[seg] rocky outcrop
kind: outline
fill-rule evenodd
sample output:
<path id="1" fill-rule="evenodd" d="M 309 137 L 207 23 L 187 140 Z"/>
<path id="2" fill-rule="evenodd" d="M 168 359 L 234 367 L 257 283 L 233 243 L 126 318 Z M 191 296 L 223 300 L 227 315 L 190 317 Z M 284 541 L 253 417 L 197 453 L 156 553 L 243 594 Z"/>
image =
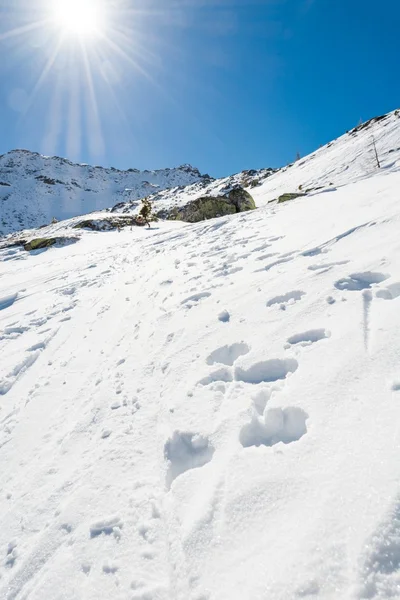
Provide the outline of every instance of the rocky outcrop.
<path id="1" fill-rule="evenodd" d="M 156 216 L 172 220 L 180 220 L 186 222 L 193 223 L 217 217 L 253 210 L 256 208 L 254 200 L 250 194 L 239 185 L 222 195 L 214 196 L 202 196 L 180 207 L 175 207 L 169 210 L 160 211 Z"/>
<path id="2" fill-rule="evenodd" d="M 72 227 L 75 229 L 89 229 L 93 231 L 108 231 L 117 230 L 127 226 L 144 226 L 146 222 L 137 215 L 135 216 L 130 216 L 126 215 L 122 216 L 112 215 L 114 216 L 108 216 L 104 218 L 88 219 L 79 222 Z"/>
<path id="3" fill-rule="evenodd" d="M 24 248 L 26 251 L 30 251 L 35 250 L 46 248 L 52 246 L 56 244 L 57 240 L 56 238 L 35 238 L 24 244 Z"/>
<path id="4" fill-rule="evenodd" d="M 277 203 L 281 203 L 289 201 L 295 199 L 299 197 L 302 197 L 306 195 L 306 193 L 299 192 L 295 192 L 293 193 L 285 193 L 278 197 L 277 202 Z"/>
<path id="5" fill-rule="evenodd" d="M 18 234 L 0 241 L 0 250 L 22 247 L 27 252 L 53 247 L 61 247 L 75 243 L 80 239 L 78 237 L 66 236 L 46 237 L 27 239 L 18 236 Z"/>

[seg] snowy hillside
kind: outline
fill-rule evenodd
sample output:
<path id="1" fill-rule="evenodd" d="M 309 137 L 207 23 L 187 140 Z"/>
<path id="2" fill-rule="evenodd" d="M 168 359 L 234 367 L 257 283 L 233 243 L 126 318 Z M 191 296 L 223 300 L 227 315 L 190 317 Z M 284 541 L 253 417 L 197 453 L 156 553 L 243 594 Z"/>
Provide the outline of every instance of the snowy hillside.
<path id="1" fill-rule="evenodd" d="M 375 142 L 379 158 L 384 168 L 392 168 L 400 159 L 400 111 L 394 111 L 363 124 L 297 162 L 280 169 L 264 169 L 257 171 L 244 171 L 235 175 L 221 179 L 209 181 L 203 179 L 191 185 L 158 191 L 149 196 L 158 211 L 169 211 L 176 207 L 181 207 L 201 196 L 217 196 L 238 185 L 243 186 L 254 198 L 258 206 L 262 206 L 269 202 L 277 199 L 280 194 L 300 191 L 312 193 L 322 188 L 329 190 L 370 176 L 377 168 L 373 143 Z M 114 207 L 114 212 L 138 213 L 140 202 L 125 202 L 123 200 Z"/>
<path id="2" fill-rule="evenodd" d="M 204 178 L 190 185 L 171 188 L 163 190 L 149 195 L 149 199 L 153 204 L 156 212 L 168 214 L 174 208 L 182 207 L 195 200 L 201 197 L 208 196 L 214 197 L 223 195 L 238 186 L 247 189 L 252 194 L 254 188 L 259 188 L 266 179 L 280 170 L 268 168 L 259 170 L 244 171 L 225 178 L 208 180 Z M 118 203 L 112 208 L 112 212 L 122 213 L 137 214 L 140 209 L 140 202 L 135 200 L 127 202 L 125 201 Z"/>
<path id="3" fill-rule="evenodd" d="M 252 189 L 260 209 L 193 225 L 171 222 L 114 232 L 79 231 L 79 242 L 65 247 L 28 252 L 19 247 L 0 250 L 0 465 L 0 600 L 297 600 L 395 600 L 400 598 L 400 202 L 400 121 L 393 113 L 385 120 L 339 140 Z M 296 191 L 299 186 L 324 188 L 283 204 L 267 203 L 283 193 Z M 373 165 L 368 142 L 373 130 L 383 168 Z"/>
<path id="4" fill-rule="evenodd" d="M 296 191 L 300 185 L 303 191 L 314 188 L 327 188 L 338 187 L 349 183 L 368 178 L 378 170 L 373 143 L 375 143 L 381 167 L 385 169 L 392 169 L 400 165 L 400 109 L 364 123 L 306 157 L 282 169 L 270 177 L 260 186 L 251 191 L 258 205 L 262 205 L 277 198 L 281 193 Z"/>
<path id="5" fill-rule="evenodd" d="M 156 171 L 140 171 L 133 169 L 126 171 L 74 164 L 67 160 L 56 157 L 48 157 L 22 150 L 14 151 L 0 157 L 0 236 L 27 229 L 36 228 L 50 223 L 53 217 L 61 221 L 105 209 L 124 214 L 137 214 L 140 206 L 139 200 L 146 196 L 154 203 L 155 209 L 165 217 L 174 209 L 184 206 L 200 197 L 222 195 L 236 186 L 242 186 L 252 195 L 258 207 L 278 198 L 281 193 L 302 192 L 314 193 L 322 189 L 329 190 L 368 177 L 377 169 L 374 147 L 375 143 L 381 165 L 385 170 L 395 166 L 400 159 L 400 111 L 395 111 L 360 126 L 297 162 L 280 169 L 266 169 L 246 171 L 220 179 L 213 179 L 187 164 L 179 168 Z"/>
<path id="6" fill-rule="evenodd" d="M 0 157 L 0 236 L 29 227 L 38 227 L 50 222 L 52 218 L 65 219 L 110 207 L 122 200 L 136 200 L 159 190 L 180 185 L 186 185 L 203 180 L 210 181 L 209 176 L 202 176 L 198 170 L 186 164 L 175 169 L 168 169 L 156 171 L 139 171 L 135 169 L 122 171 L 72 163 L 68 160 L 56 157 L 46 157 L 24 150 L 15 150 Z"/>

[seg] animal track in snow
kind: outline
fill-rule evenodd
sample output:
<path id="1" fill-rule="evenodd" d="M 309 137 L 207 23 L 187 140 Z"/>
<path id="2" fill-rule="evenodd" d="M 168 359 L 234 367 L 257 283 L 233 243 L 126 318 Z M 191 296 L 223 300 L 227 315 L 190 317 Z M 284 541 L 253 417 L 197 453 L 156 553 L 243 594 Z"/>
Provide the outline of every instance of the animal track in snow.
<path id="1" fill-rule="evenodd" d="M 175 479 L 188 470 L 201 467 L 211 461 L 214 453 L 214 448 L 206 437 L 196 433 L 175 431 L 172 436 L 166 443 L 164 449 L 164 456 L 168 463 L 168 468 L 166 480 L 168 490 Z"/>
<path id="2" fill-rule="evenodd" d="M 289 345 L 303 344 L 306 345 L 311 344 L 326 338 L 330 338 L 330 332 L 322 328 L 320 329 L 309 330 L 305 332 L 293 335 L 294 336 L 289 337 L 287 341 Z"/>
<path id="3" fill-rule="evenodd" d="M 274 305 L 279 304 L 281 309 L 284 310 L 286 309 L 286 305 L 293 304 L 301 299 L 305 294 L 305 292 L 298 290 L 294 290 L 282 295 L 273 297 L 266 303 L 267 307 L 270 307 Z"/>
<path id="4" fill-rule="evenodd" d="M 367 272 L 354 273 L 350 275 L 346 278 L 343 278 L 335 282 L 334 286 L 339 290 L 360 291 L 366 289 L 370 289 L 371 285 L 383 282 L 390 277 L 390 275 L 377 272 L 365 271 Z"/>
<path id="5" fill-rule="evenodd" d="M 382 298 L 386 300 L 392 300 L 400 296 L 400 282 L 396 282 L 396 283 L 389 284 L 386 288 L 383 288 L 376 291 L 375 296 L 378 298 Z"/>
<path id="6" fill-rule="evenodd" d="M 263 445 L 268 446 L 272 446 L 280 442 L 287 444 L 298 440 L 307 433 L 307 428 L 306 423 L 308 416 L 306 412 L 298 407 L 288 407 L 284 409 L 280 408 L 271 408 L 264 413 L 264 419 L 261 419 L 254 415 L 250 423 L 243 426 L 240 435 L 240 441 L 243 447 L 259 446 Z"/>
<path id="7" fill-rule="evenodd" d="M 206 361 L 208 365 L 213 365 L 217 363 L 224 364 L 224 365 L 233 366 L 234 362 L 241 356 L 247 354 L 250 350 L 249 346 L 244 343 L 235 343 L 231 345 L 226 345 L 215 350 L 209 355 Z"/>
<path id="8" fill-rule="evenodd" d="M 264 382 L 272 382 L 285 379 L 289 374 L 295 372 L 298 367 L 298 362 L 292 358 L 285 359 L 273 359 L 257 363 L 246 369 L 239 367 L 235 367 L 235 380 L 245 382 L 243 383 L 258 384 Z"/>

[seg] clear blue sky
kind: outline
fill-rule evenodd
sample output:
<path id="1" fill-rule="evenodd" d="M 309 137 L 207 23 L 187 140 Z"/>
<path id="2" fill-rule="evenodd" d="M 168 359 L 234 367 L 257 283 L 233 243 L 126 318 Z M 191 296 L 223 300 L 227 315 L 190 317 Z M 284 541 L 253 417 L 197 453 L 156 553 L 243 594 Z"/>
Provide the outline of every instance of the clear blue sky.
<path id="1" fill-rule="evenodd" d="M 275 0 L 68 0 L 76 14 L 54 14 L 54 5 L 65 0 L 0 0 L 0 154 L 17 147 L 67 157 L 73 160 L 123 168 L 163 168 L 189 163 L 217 177 L 245 169 L 278 166 L 293 160 L 297 152 L 304 155 L 364 120 L 400 106 L 400 4 L 398 0 Z M 74 27 L 87 2 L 105 17 L 95 32 Z"/>

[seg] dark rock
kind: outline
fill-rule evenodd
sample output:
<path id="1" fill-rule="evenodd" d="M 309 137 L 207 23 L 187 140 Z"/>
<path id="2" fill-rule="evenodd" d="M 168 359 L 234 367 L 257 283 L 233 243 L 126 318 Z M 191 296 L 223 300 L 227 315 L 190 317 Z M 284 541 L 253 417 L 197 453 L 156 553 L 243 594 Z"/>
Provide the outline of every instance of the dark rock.
<path id="1" fill-rule="evenodd" d="M 143 226 L 146 224 L 140 218 L 139 216 L 116 216 L 109 216 L 103 219 L 88 219 L 79 222 L 72 227 L 75 229 L 89 229 L 93 231 L 110 231 L 120 229 L 126 226 Z"/>
<path id="2" fill-rule="evenodd" d="M 24 245 L 24 249 L 27 251 L 30 251 L 49 247 L 55 244 L 56 244 L 56 238 L 38 238 L 31 240 Z"/>
<path id="3" fill-rule="evenodd" d="M 252 210 L 256 208 L 254 200 L 250 194 L 239 185 L 221 196 L 203 196 L 192 201 L 181 207 L 176 207 L 168 211 L 161 211 L 157 215 L 157 217 L 188 222 L 193 223 L 218 217 Z"/>
<path id="4" fill-rule="evenodd" d="M 307 195 L 304 193 L 298 192 L 294 192 L 296 193 L 285 193 L 278 197 L 277 202 L 277 203 L 281 203 L 292 200 L 298 197 L 302 197 Z"/>

